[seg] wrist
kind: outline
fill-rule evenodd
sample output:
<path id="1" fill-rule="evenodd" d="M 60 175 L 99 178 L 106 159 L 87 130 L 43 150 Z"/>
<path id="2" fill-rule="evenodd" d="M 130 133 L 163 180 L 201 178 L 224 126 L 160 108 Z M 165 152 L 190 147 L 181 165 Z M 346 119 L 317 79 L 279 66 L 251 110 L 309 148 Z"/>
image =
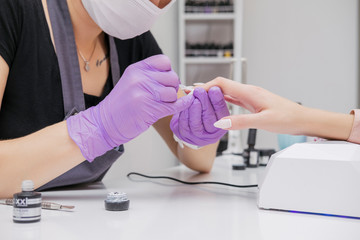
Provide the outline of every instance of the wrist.
<path id="1" fill-rule="evenodd" d="M 354 119 L 354 115 L 331 112 L 326 111 L 307 107 L 303 107 L 300 115 L 301 133 L 303 135 L 313 136 L 330 139 L 342 140 L 346 140 L 349 138 Z"/>
<path id="2" fill-rule="evenodd" d="M 349 136 L 347 140 L 350 142 L 356 143 L 360 143 L 360 110 L 358 109 L 356 109 L 351 111 L 351 116 L 353 116 L 353 122 Z"/>
<path id="3" fill-rule="evenodd" d="M 76 143 L 85 159 L 91 162 L 97 157 L 102 155 L 113 148 L 112 141 L 109 141 L 105 130 L 104 130 L 100 119 L 97 118 L 99 109 L 96 107 L 92 107 L 75 115 L 70 117 L 66 120 L 69 135 L 72 140 Z"/>

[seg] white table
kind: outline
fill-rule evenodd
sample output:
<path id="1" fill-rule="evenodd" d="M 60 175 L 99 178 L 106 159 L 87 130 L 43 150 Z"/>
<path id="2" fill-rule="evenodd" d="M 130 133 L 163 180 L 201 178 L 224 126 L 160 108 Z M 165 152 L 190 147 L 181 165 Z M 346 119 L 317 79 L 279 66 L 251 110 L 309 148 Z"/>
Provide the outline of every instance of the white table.
<path id="1" fill-rule="evenodd" d="M 66 205 L 76 205 L 75 210 L 70 212 L 42 210 L 42 222 L 30 224 L 16 224 L 12 222 L 12 206 L 0 206 L 0 239 L 68 239 L 152 239 L 156 240 L 167 239 L 204 239 L 208 240 L 215 239 L 267 239 L 308 239 L 325 240 L 337 239 L 356 240 L 360 239 L 360 220 L 272 211 L 262 210 L 257 209 L 257 189 L 239 189 L 221 186 L 194 186 L 184 185 L 166 180 L 149 180 L 134 176 L 132 179 L 122 178 L 115 182 L 107 182 L 95 184 L 81 188 L 47 192 L 43 193 L 43 200 L 56 202 Z M 230 162 L 217 159 L 212 174 L 199 175 L 183 166 L 176 167 L 157 172 L 147 173 L 153 175 L 166 175 L 190 181 L 220 181 L 238 184 L 253 184 L 258 182 L 258 177 L 264 172 L 264 168 L 250 169 L 243 171 L 232 171 Z M 104 200 L 109 191 L 122 191 L 127 193 L 130 200 L 130 210 L 123 212 L 114 212 L 106 211 L 104 207 Z"/>

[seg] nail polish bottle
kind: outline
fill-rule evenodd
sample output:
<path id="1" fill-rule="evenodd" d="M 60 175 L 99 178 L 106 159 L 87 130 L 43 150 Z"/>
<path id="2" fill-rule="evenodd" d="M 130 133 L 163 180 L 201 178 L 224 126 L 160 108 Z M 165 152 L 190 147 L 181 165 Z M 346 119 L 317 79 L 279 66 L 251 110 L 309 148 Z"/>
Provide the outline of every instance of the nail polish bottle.
<path id="1" fill-rule="evenodd" d="M 34 185 L 33 181 L 29 180 L 22 181 L 22 192 L 13 195 L 13 221 L 16 223 L 30 223 L 39 222 L 41 218 L 41 201 L 42 203 L 41 193 L 34 192 Z"/>

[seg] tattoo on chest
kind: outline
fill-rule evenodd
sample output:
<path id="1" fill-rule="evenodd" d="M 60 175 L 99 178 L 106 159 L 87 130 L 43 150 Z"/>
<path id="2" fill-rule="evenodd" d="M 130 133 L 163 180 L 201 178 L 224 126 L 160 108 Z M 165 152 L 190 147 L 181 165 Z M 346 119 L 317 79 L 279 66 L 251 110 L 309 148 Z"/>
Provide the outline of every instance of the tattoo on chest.
<path id="1" fill-rule="evenodd" d="M 109 52 L 108 55 L 107 53 L 103 59 L 98 59 L 96 62 L 96 66 L 98 67 L 102 66 L 100 65 L 109 58 Z"/>

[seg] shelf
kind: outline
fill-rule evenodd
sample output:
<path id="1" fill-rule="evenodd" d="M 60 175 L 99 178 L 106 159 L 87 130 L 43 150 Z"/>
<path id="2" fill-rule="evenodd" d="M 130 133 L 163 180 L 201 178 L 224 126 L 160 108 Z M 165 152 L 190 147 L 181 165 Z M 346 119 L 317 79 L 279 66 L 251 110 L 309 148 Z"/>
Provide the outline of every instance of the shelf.
<path id="1" fill-rule="evenodd" d="M 193 13 L 195 14 L 188 13 L 186 14 L 184 14 L 184 19 L 187 20 L 234 20 L 235 18 L 235 14 L 233 13 L 205 13 L 201 14 Z"/>
<path id="2" fill-rule="evenodd" d="M 236 60 L 236 58 L 227 58 L 209 57 L 188 57 L 184 58 L 184 63 L 187 64 L 227 64 L 234 63 Z"/>
<path id="3" fill-rule="evenodd" d="M 178 16 L 179 22 L 179 75 L 182 81 L 189 84 L 198 81 L 199 78 L 204 79 L 211 79 L 215 76 L 219 75 L 241 82 L 242 67 L 240 59 L 242 55 L 241 47 L 242 45 L 242 26 L 243 0 L 231 0 L 231 8 L 223 9 L 219 6 L 219 8 L 203 7 L 205 8 L 198 7 L 192 8 L 186 4 L 186 0 L 178 0 L 179 10 Z M 228 54 L 227 50 L 222 53 L 219 51 L 216 52 L 216 46 L 204 47 L 209 44 L 228 45 L 226 44 L 233 43 L 232 47 L 225 47 L 231 49 L 231 54 Z M 189 46 L 193 44 L 195 45 L 199 44 L 199 48 L 195 46 Z M 211 49 L 203 49 L 203 47 Z M 202 44 L 206 45 L 201 47 Z"/>

